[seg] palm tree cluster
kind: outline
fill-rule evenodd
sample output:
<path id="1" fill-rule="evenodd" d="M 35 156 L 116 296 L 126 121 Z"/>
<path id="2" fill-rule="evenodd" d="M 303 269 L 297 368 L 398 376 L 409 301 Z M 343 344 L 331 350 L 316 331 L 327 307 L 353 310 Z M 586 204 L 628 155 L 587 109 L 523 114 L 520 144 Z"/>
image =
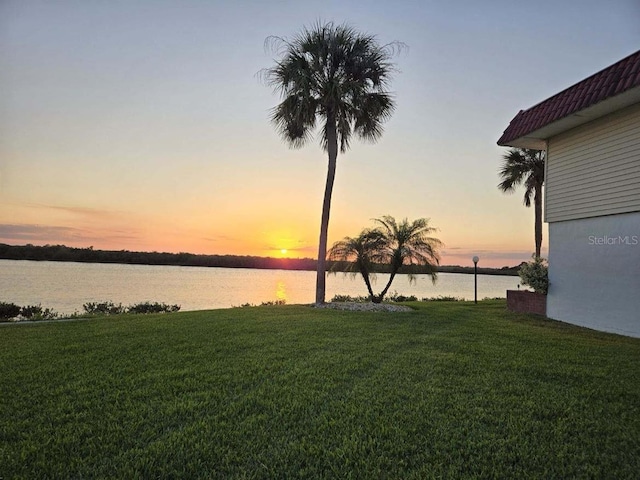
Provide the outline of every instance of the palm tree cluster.
<path id="1" fill-rule="evenodd" d="M 316 303 L 325 303 L 325 265 L 331 199 L 336 169 L 338 150 L 342 153 L 346 152 L 354 135 L 364 140 L 375 141 L 382 135 L 382 125 L 391 115 L 394 109 L 393 97 L 387 90 L 394 67 L 390 60 L 402 44 L 395 43 L 380 45 L 374 36 L 360 33 L 348 25 L 337 25 L 331 22 L 323 24 L 319 22 L 310 29 L 305 28 L 291 40 L 280 37 L 268 37 L 266 43 L 279 57 L 274 66 L 261 72 L 262 78 L 280 94 L 282 102 L 272 109 L 271 119 L 285 141 L 295 148 L 301 147 L 311 138 L 319 125 L 319 138 L 321 146 L 328 154 L 328 168 L 321 219 L 318 255 Z"/>
<path id="2" fill-rule="evenodd" d="M 403 267 L 411 265 L 421 265 L 435 284 L 437 277 L 437 269 L 440 259 L 438 249 L 444 245 L 440 240 L 431 236 L 437 229 L 429 225 L 429 219 L 421 218 L 410 222 L 406 218 L 399 222 L 391 216 L 384 216 L 374 220 L 377 228 L 365 229 L 356 237 L 347 237 L 335 243 L 329 251 L 328 258 L 334 262 L 331 268 L 333 272 L 342 271 L 355 275 L 360 274 L 365 282 L 371 302 L 380 303 L 388 291 L 396 275 L 403 272 Z M 378 295 L 374 294 L 371 281 L 375 274 L 383 269 L 390 272 L 390 277 L 383 289 Z M 407 272 L 411 283 L 417 279 L 411 272 Z"/>

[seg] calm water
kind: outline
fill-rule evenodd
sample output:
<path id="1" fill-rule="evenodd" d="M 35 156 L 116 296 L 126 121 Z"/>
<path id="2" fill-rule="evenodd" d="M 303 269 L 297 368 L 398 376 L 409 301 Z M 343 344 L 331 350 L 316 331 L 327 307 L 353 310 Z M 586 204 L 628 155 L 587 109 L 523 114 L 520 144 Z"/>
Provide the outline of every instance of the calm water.
<path id="1" fill-rule="evenodd" d="M 312 303 L 315 297 L 315 272 L 297 271 L 129 265 L 0 260 L 0 301 L 11 302 L 21 305 L 40 304 L 61 313 L 71 313 L 82 310 L 82 305 L 87 302 L 108 300 L 126 305 L 147 301 L 181 305 L 181 311 L 233 307 L 247 303 L 256 304 L 268 301 L 285 300 L 287 304 Z M 435 286 L 427 276 L 418 276 L 416 284 L 410 285 L 406 275 L 397 275 L 389 291 L 418 297 L 453 296 L 473 299 L 474 275 L 440 273 Z M 478 298 L 491 297 L 506 297 L 506 289 L 516 289 L 520 277 L 478 275 Z M 337 294 L 366 295 L 366 288 L 361 278 L 336 274 L 327 277 L 327 301 Z M 374 290 L 380 291 L 388 279 L 388 275 L 378 275 Z"/>

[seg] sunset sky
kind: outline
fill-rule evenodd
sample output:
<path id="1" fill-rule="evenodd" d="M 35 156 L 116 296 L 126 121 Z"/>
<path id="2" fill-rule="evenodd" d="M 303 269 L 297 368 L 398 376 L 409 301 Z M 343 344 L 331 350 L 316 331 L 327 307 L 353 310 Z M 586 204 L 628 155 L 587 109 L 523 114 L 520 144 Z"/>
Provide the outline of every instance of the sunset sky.
<path id="1" fill-rule="evenodd" d="M 444 245 L 442 264 L 470 265 L 472 255 L 480 255 L 480 266 L 513 265 L 530 258 L 533 248 L 533 209 L 522 206 L 522 189 L 509 197 L 496 188 L 503 149 L 495 143 L 514 115 L 640 49 L 640 4 L 639 0 L 342 1 L 195 1 L 1 0 L 0 5 L 0 242 L 12 244 L 57 244 L 104 249 L 302 257 L 315 257 L 328 157 L 315 140 L 300 150 L 289 149 L 269 122 L 269 112 L 280 98 L 255 75 L 273 64 L 274 54 L 263 47 L 268 35 L 290 37 L 318 20 L 345 21 L 361 31 L 376 34 L 382 44 L 397 40 L 410 47 L 395 59 L 399 70 L 391 86 L 398 106 L 378 144 L 353 141 L 351 151 L 339 156 L 329 233 L 330 244 L 371 224 L 370 219 L 388 214 L 401 218 L 429 217 Z"/>

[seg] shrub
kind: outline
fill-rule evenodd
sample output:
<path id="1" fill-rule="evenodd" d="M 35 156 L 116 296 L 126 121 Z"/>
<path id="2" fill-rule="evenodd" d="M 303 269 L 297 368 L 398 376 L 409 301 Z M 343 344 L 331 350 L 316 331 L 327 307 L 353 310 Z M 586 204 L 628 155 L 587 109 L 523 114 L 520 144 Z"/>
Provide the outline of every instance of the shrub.
<path id="1" fill-rule="evenodd" d="M 153 302 L 144 302 L 136 304 L 130 306 L 126 309 L 126 313 L 139 314 L 164 313 L 168 313 L 180 311 L 180 305 L 171 305 L 163 303 Z"/>
<path id="2" fill-rule="evenodd" d="M 37 305 L 30 305 L 22 307 L 20 311 L 20 315 L 23 319 L 28 320 L 49 320 L 56 319 L 59 314 L 48 308 L 44 308 L 39 304 Z"/>
<path id="3" fill-rule="evenodd" d="M 281 306 L 286 304 L 286 300 L 282 299 L 278 300 L 272 301 L 261 302 L 260 306 Z"/>
<path id="4" fill-rule="evenodd" d="M 452 296 L 438 296 L 436 297 L 425 297 L 420 301 L 432 301 L 447 302 L 451 302 L 464 301 L 464 298 Z"/>
<path id="5" fill-rule="evenodd" d="M 394 302 L 402 302 L 417 301 L 417 297 L 413 295 L 407 296 L 399 294 L 398 293 L 394 291 L 392 294 L 388 295 L 388 300 Z"/>
<path id="6" fill-rule="evenodd" d="M 538 293 L 547 294 L 549 285 L 548 274 L 548 266 L 546 260 L 534 255 L 532 261 L 522 265 L 519 271 L 519 275 L 522 281 L 522 284 L 529 286 L 534 289 L 534 291 Z"/>
<path id="7" fill-rule="evenodd" d="M 331 302 L 346 302 L 365 303 L 370 301 L 370 298 L 367 296 L 357 296 L 353 297 L 348 295 L 344 295 L 336 294 L 331 300 Z"/>
<path id="8" fill-rule="evenodd" d="M 5 321 L 18 316 L 21 310 L 21 307 L 17 305 L 12 303 L 0 302 L 0 319 Z"/>
<path id="9" fill-rule="evenodd" d="M 272 301 L 267 301 L 261 302 L 259 306 L 279 306 L 286 305 L 286 300 L 282 299 L 278 300 Z M 252 308 L 257 306 L 256 304 L 248 303 L 249 302 L 236 306 L 232 307 L 235 308 Z"/>
<path id="10" fill-rule="evenodd" d="M 92 315 L 116 315 L 126 313 L 126 311 L 122 304 L 117 304 L 117 305 L 110 301 L 106 301 L 104 302 L 90 302 L 83 304 L 83 308 L 86 313 Z"/>

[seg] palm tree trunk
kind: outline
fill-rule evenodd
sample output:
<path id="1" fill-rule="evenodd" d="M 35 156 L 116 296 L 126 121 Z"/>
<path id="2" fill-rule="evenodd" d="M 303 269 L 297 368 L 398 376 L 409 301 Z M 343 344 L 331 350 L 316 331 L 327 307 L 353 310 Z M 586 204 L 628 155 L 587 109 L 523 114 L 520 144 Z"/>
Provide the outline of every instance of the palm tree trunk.
<path id="1" fill-rule="evenodd" d="M 361 268 L 360 272 L 363 278 L 370 296 L 370 301 L 374 302 L 375 295 L 373 291 L 370 279 L 368 272 L 367 272 L 362 269 Z"/>
<path id="2" fill-rule="evenodd" d="M 393 271 L 391 272 L 389 281 L 381 292 L 375 300 L 374 298 L 374 303 L 381 303 L 383 299 L 391 285 L 397 273 L 397 269 L 393 269 Z"/>
<path id="3" fill-rule="evenodd" d="M 335 117 L 332 113 L 328 113 L 326 130 L 327 140 L 327 148 L 329 160 L 322 212 L 320 231 L 317 267 L 316 290 L 316 304 L 325 304 L 326 277 L 326 262 L 328 235 L 328 230 L 332 192 L 334 183 L 336 169 L 338 148 Z"/>
<path id="4" fill-rule="evenodd" d="M 535 187 L 534 199 L 535 217 L 535 232 L 536 258 L 539 258 L 541 253 L 542 233 L 542 185 L 537 184 Z"/>

